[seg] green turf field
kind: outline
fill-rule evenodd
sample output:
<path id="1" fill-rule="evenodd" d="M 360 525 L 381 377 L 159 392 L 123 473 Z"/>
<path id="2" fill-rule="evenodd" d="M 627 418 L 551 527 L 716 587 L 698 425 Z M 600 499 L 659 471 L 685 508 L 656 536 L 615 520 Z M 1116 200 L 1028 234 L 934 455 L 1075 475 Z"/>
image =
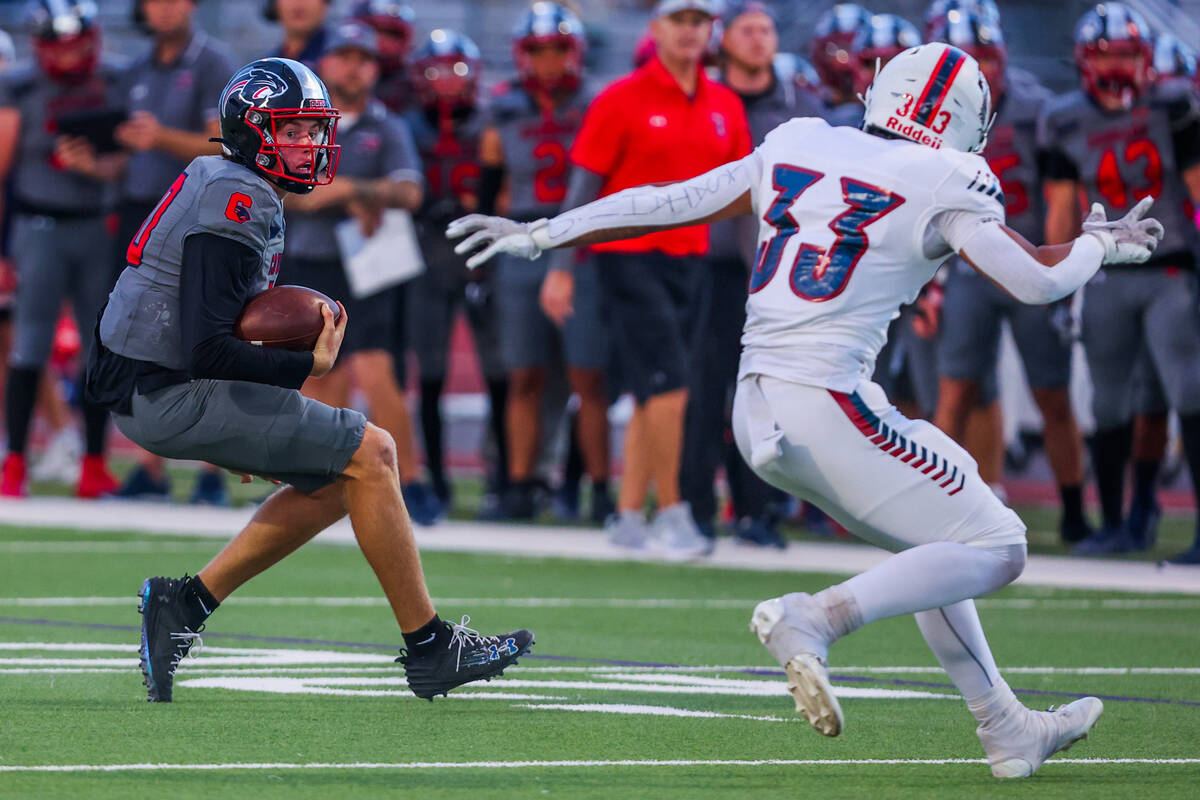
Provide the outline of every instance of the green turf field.
<path id="1" fill-rule="evenodd" d="M 352 548 L 314 543 L 246 587 L 211 619 L 202 652 L 180 670 L 173 705 L 147 705 L 136 663 L 136 590 L 144 576 L 197 570 L 221 544 L 211 539 L 0 528 L 0 797 L 337 797 L 349 795 L 427 797 L 980 797 L 1173 798 L 1195 796 L 1200 774 L 1200 598 L 1010 588 L 980 604 L 981 615 L 1010 684 L 1034 708 L 1065 702 L 1079 692 L 1106 696 L 1106 711 L 1093 737 L 1029 780 L 1003 784 L 992 779 L 981 758 L 972 720 L 908 618 L 879 622 L 845 639 L 832 650 L 833 683 L 843 690 L 847 729 L 839 740 L 823 739 L 797 716 L 768 655 L 746 628 L 756 601 L 785 591 L 818 589 L 834 581 L 830 576 L 432 553 L 425 556 L 426 572 L 444 618 L 471 613 L 473 626 L 490 633 L 526 625 L 538 634 L 534 654 L 499 680 L 428 703 L 408 695 L 393 655 L 400 638 L 364 559 Z M 159 765 L 136 771 L 13 772 L 11 765 Z M 1189 759 L 1190 763 L 1112 763 L 1120 759 Z"/>

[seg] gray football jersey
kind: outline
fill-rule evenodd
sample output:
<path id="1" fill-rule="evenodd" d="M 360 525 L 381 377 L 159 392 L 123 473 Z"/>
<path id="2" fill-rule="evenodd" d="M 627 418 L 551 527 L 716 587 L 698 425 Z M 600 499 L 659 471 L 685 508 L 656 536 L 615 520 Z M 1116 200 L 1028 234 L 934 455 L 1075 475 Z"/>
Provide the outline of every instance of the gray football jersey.
<path id="1" fill-rule="evenodd" d="M 13 194 L 18 203 L 45 210 L 77 214 L 92 213 L 100 214 L 107 199 L 106 184 L 59 166 L 55 154 L 58 119 L 71 113 L 120 108 L 125 104 L 121 89 L 119 65 L 105 59 L 91 79 L 79 85 L 69 86 L 53 82 L 37 67 L 15 69 L 0 75 L 0 106 L 16 107 L 21 117 L 19 137 L 10 178 Z"/>
<path id="2" fill-rule="evenodd" d="M 499 132 L 504 148 L 510 206 L 509 216 L 519 219 L 533 219 L 556 215 L 566 194 L 570 163 L 568 155 L 587 108 L 596 93 L 596 87 L 585 82 L 565 103 L 553 110 L 542 110 L 527 90 L 514 81 L 507 81 L 496 86 L 485 116 L 485 125 L 494 128 Z"/>
<path id="3" fill-rule="evenodd" d="M 1006 224 L 1034 244 L 1042 245 L 1045 214 L 1044 199 L 1039 182 L 1037 159 L 1037 122 L 1045 105 L 1053 98 L 1053 94 L 1035 81 L 1018 74 L 1007 76 L 1007 88 L 1002 97 L 986 148 L 983 154 L 995 175 L 999 178 L 1005 197 Z"/>
<path id="4" fill-rule="evenodd" d="M 185 369 L 188 361 L 182 349 L 180 323 L 180 281 L 185 239 L 192 234 L 209 233 L 232 239 L 261 254 L 261 273 L 249 292 L 251 296 L 273 286 L 278 275 L 284 242 L 283 204 L 272 186 L 255 173 L 218 155 L 195 158 L 165 194 L 129 244 L 126 266 L 110 295 L 100 326 L 101 341 L 112 351 L 129 358 L 153 362 L 172 369 Z"/>
<path id="5" fill-rule="evenodd" d="M 383 104 L 373 100 L 353 125 L 346 125 L 345 118 L 338 124 L 337 141 L 341 147 L 338 165 L 338 175 L 353 178 L 375 179 L 387 176 L 397 180 L 409 180 L 419 184 L 423 182 L 420 160 L 407 125 L 401 118 L 389 114 Z M 349 216 L 342 207 L 311 213 L 304 213 L 287 210 L 286 215 L 289 231 L 287 246 L 288 258 L 333 259 L 339 256 L 335 227 Z"/>
<path id="6" fill-rule="evenodd" d="M 1194 127 L 1200 111 L 1187 83 L 1165 83 L 1155 88 L 1129 112 L 1106 114 L 1080 89 L 1048 102 L 1038 125 L 1038 146 L 1047 153 L 1047 162 L 1066 165 L 1086 191 L 1088 203 L 1097 202 L 1104 204 L 1109 219 L 1121 217 L 1145 195 L 1157 197 L 1152 215 L 1163 223 L 1166 233 L 1150 264 L 1193 259 L 1198 243 L 1195 225 L 1188 213 L 1188 193 L 1180 172 L 1189 165 L 1177 162 L 1175 133 Z"/>

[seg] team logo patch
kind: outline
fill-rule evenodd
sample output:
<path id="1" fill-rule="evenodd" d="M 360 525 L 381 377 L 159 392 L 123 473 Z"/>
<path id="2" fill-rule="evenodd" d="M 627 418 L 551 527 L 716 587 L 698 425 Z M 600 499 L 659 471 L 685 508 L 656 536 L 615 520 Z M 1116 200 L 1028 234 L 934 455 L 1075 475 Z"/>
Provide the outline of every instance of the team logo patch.
<path id="1" fill-rule="evenodd" d="M 662 128 L 667 126 L 667 119 L 665 116 L 656 114 L 651 116 L 649 119 L 649 123 L 651 127 Z"/>
<path id="2" fill-rule="evenodd" d="M 252 198 L 248 195 L 238 192 L 234 192 L 230 197 L 225 210 L 225 217 L 230 220 L 242 224 L 248 222 L 251 218 L 249 209 L 253 203 Z"/>
<path id="3" fill-rule="evenodd" d="M 726 137 L 726 128 L 725 117 L 721 114 L 717 112 L 712 112 L 711 117 L 717 137 Z"/>
<path id="4" fill-rule="evenodd" d="M 239 94 L 252 105 L 272 97 L 283 95 L 288 89 L 286 82 L 278 75 L 263 69 L 256 68 L 251 70 L 249 77 L 245 78 L 230 85 L 222 98 L 222 107 L 234 94 Z"/>

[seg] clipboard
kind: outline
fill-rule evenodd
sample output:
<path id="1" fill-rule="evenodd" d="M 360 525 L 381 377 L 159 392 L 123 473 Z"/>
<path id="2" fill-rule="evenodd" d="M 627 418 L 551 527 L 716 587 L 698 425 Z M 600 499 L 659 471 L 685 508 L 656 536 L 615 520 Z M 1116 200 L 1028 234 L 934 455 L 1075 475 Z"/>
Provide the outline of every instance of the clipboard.
<path id="1" fill-rule="evenodd" d="M 128 119 L 128 111 L 122 107 L 69 112 L 57 117 L 55 121 L 57 134 L 83 137 L 91 143 L 97 154 L 111 153 L 124 148 L 115 139 L 115 128 Z"/>
<path id="2" fill-rule="evenodd" d="M 403 209 L 385 209 L 382 214 L 381 225 L 371 237 L 364 237 L 361 227 L 356 219 L 350 218 L 337 224 L 335 233 L 349 287 L 354 298 L 361 299 L 412 279 L 423 273 L 426 268 L 417 240 L 416 232 L 411 215 Z"/>

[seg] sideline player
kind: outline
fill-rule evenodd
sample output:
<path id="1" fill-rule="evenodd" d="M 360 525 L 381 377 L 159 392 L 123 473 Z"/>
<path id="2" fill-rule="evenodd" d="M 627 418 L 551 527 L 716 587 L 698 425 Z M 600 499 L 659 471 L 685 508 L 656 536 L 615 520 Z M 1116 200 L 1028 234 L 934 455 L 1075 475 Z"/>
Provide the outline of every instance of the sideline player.
<path id="1" fill-rule="evenodd" d="M 98 153 L 92 142 L 81 136 L 54 135 L 62 118 L 83 112 L 120 108 L 122 102 L 119 69 L 101 55 L 101 33 L 92 2 L 43 2 L 34 4 L 33 49 L 35 57 L 31 68 L 6 71 L 0 90 L 0 182 L 11 179 L 13 213 L 10 253 L 18 274 L 12 348 L 5 403 L 8 450 L 0 477 L 0 496 L 19 497 L 28 493 L 25 455 L 38 388 L 51 348 L 63 301 L 69 298 L 84 350 L 88 349 L 95 316 L 102 304 L 111 274 L 104 260 L 112 244 L 105 218 L 114 182 L 128 157 L 119 151 Z M 86 447 L 75 495 L 88 498 L 104 496 L 118 487 L 103 461 L 108 418 L 106 410 L 85 402 L 82 407 Z"/>
<path id="2" fill-rule="evenodd" d="M 982 483 L 968 454 L 930 423 L 903 418 L 867 376 L 900 304 L 912 300 L 946 257 L 955 252 L 1025 302 L 1049 303 L 1076 289 L 1106 263 L 1146 261 L 1164 231 L 1155 220 L 1139 221 L 1152 202 L 1147 198 L 1123 219 L 1109 223 L 1097 208 L 1085 223 L 1085 233 L 1069 244 L 1036 248 L 1005 226 L 999 183 L 981 156 L 992 117 L 988 85 L 972 57 L 940 42 L 907 50 L 881 71 L 866 95 L 864 129 L 832 128 L 819 119 L 794 119 L 775 129 L 751 155 L 681 183 L 628 189 L 552 218 L 525 224 L 476 214 L 453 222 L 446 235 L 472 234 L 457 247 L 475 266 L 501 251 L 531 257 L 550 247 L 575 246 L 744 214 L 762 219 L 733 421 L 739 449 L 761 477 L 786 491 L 817 502 L 851 532 L 898 553 L 871 570 L 813 596 L 798 592 L 763 602 L 756 608 L 750 625 L 786 671 L 797 706 L 820 733 L 835 737 L 842 729 L 842 715 L 828 678 L 826 661 L 829 645 L 869 621 L 915 612 L 920 629 L 980 723 L 978 733 L 996 777 L 1030 776 L 1048 757 L 1086 735 L 1103 709 L 1098 698 L 1082 698 L 1054 712 L 1032 712 L 1019 702 L 995 666 L 972 600 L 1007 585 L 1021 573 L 1026 559 L 1025 525 Z"/>
<path id="3" fill-rule="evenodd" d="M 1178 413 L 1184 450 L 1191 472 L 1194 496 L 1200 497 L 1200 314 L 1197 310 L 1197 256 L 1200 238 L 1186 204 L 1200 202 L 1200 106 L 1187 80 L 1152 85 L 1152 52 L 1148 25 L 1141 15 L 1122 3 L 1106 2 L 1082 16 L 1075 29 L 1075 56 L 1083 87 L 1048 104 L 1039 125 L 1039 144 L 1043 151 L 1047 204 L 1046 241 L 1062 242 L 1075 234 L 1079 192 L 1115 213 L 1131 208 L 1144 196 L 1160 197 L 1159 211 L 1169 223 L 1163 245 L 1150 262 L 1134 267 L 1115 265 L 1100 272 L 1083 290 L 1082 339 L 1094 386 L 1093 465 L 1102 505 L 1103 528 L 1077 546 L 1077 552 L 1095 554 L 1146 548 L 1144 527 L 1136 540 L 1123 514 L 1125 472 L 1131 455 L 1135 393 L 1131 373 L 1145 347 L 1172 408 Z M 1200 564 L 1200 523 L 1196 546 L 1172 559 L 1178 562 Z"/>
<path id="4" fill-rule="evenodd" d="M 1082 502 L 1083 463 L 1082 442 L 1070 404 L 1071 340 L 1061 321 L 1068 311 L 1064 304 L 1032 307 L 1018 302 L 965 263 L 952 258 L 946 283 L 938 352 L 939 391 L 935 424 L 961 444 L 967 438 L 968 418 L 976 407 L 988 408 L 996 404 L 996 373 L 1002 322 L 1009 323 L 1044 424 L 1045 449 L 1058 484 L 1062 506 L 1059 532 L 1064 543 L 1080 542 L 1092 533 L 1084 517 Z M 984 156 L 1001 183 L 1005 199 L 1006 224 L 1032 242 L 1043 242 L 1044 208 L 1037 167 L 1036 127 L 1038 116 L 1053 95 L 1038 84 L 1015 78 L 1007 71 L 1007 50 L 1001 29 L 982 14 L 969 8 L 933 26 L 932 33 L 937 39 L 959 47 L 976 58 L 989 82 L 997 115 Z M 971 454 L 986 464 L 989 448 L 996 462 L 1003 457 L 1002 429 L 990 425 L 993 440 Z M 986 481 L 999 480 L 994 469 L 980 469 Z"/>
<path id="5" fill-rule="evenodd" d="M 422 200 L 421 166 L 408 127 L 371 96 L 378 73 L 378 43 L 373 28 L 349 19 L 330 29 L 325 52 L 318 61 L 318 70 L 342 116 L 339 131 L 341 142 L 338 182 L 289 199 L 286 211 L 288 237 L 283 266 L 289 281 L 322 291 L 328 296 L 350 298 L 351 290 L 337 241 L 337 226 L 353 216 L 365 232 L 377 228 L 384 208 L 416 209 Z M 399 475 L 408 513 L 419 525 L 434 525 L 443 511 L 433 491 L 421 482 L 421 468 L 411 419 L 389 350 L 393 326 L 404 324 L 404 317 L 395 317 L 393 290 L 387 289 L 346 302 L 356 321 L 342 343 L 340 363 L 328 376 L 307 380 L 303 392 L 309 396 L 334 407 L 348 407 L 352 381 L 363 391 L 371 419 L 387 431 L 396 443 Z"/>
<path id="6" fill-rule="evenodd" d="M 855 47 L 860 32 L 867 27 L 872 16 L 865 8 L 854 3 L 839 3 L 820 16 L 815 25 L 811 48 L 812 63 L 821 78 L 820 98 L 823 106 L 819 113 L 831 125 L 847 125 L 857 127 L 862 119 L 862 107 L 856 96 L 855 84 L 858 71 Z"/>
<path id="7" fill-rule="evenodd" d="M 601 524 L 614 509 L 607 487 L 609 469 L 607 403 L 604 376 L 607 353 L 598 304 L 598 287 L 594 264 L 578 264 L 573 271 L 577 288 L 572 314 L 563 320 L 550 320 L 538 304 L 546 268 L 521 259 L 505 256 L 496 263 L 495 286 L 501 354 L 510 373 L 506 416 L 510 486 L 501 506 L 508 519 L 530 519 L 535 515 L 534 470 L 542 437 L 541 416 L 549 369 L 561 350 L 567 369 L 567 382 L 580 401 L 575 431 L 593 488 L 592 520 Z M 555 3 L 539 2 L 525 13 L 514 28 L 513 50 L 519 78 L 499 85 L 491 97 L 480 142 L 480 208 L 488 214 L 503 189 L 511 217 L 528 221 L 557 213 L 566 195 L 570 148 L 596 89 L 583 78 L 584 26 L 572 11 Z"/>
<path id="8" fill-rule="evenodd" d="M 214 609 L 235 590 L 348 513 L 359 545 L 383 587 L 407 646 L 400 656 L 412 692 L 428 699 L 466 682 L 496 676 L 534 643 L 528 630 L 493 638 L 439 619 L 428 596 L 400 487 L 393 438 L 355 411 L 328 407 L 295 391 L 309 375 L 324 376 L 333 368 L 347 324 L 344 311 L 335 326 L 332 310 L 323 308 L 325 327 L 312 353 L 257 347 L 232 336 L 233 325 L 248 299 L 276 281 L 284 244 L 282 199 L 288 192 L 302 195 L 333 180 L 337 165 L 336 123 L 339 115 L 320 79 L 300 62 L 270 58 L 252 62 L 233 76 L 220 97 L 222 156 L 198 157 L 180 174 L 129 245 L 129 267 L 120 275 L 98 326 L 98 342 L 90 357 L 86 388 L 91 398 L 112 408 L 118 427 L 134 442 L 163 457 L 203 460 L 230 470 L 291 484 L 271 495 L 237 537 L 194 577 L 146 579 L 140 591 L 142 620 L 141 662 L 150 701 L 171 701 L 174 672 Z"/>

